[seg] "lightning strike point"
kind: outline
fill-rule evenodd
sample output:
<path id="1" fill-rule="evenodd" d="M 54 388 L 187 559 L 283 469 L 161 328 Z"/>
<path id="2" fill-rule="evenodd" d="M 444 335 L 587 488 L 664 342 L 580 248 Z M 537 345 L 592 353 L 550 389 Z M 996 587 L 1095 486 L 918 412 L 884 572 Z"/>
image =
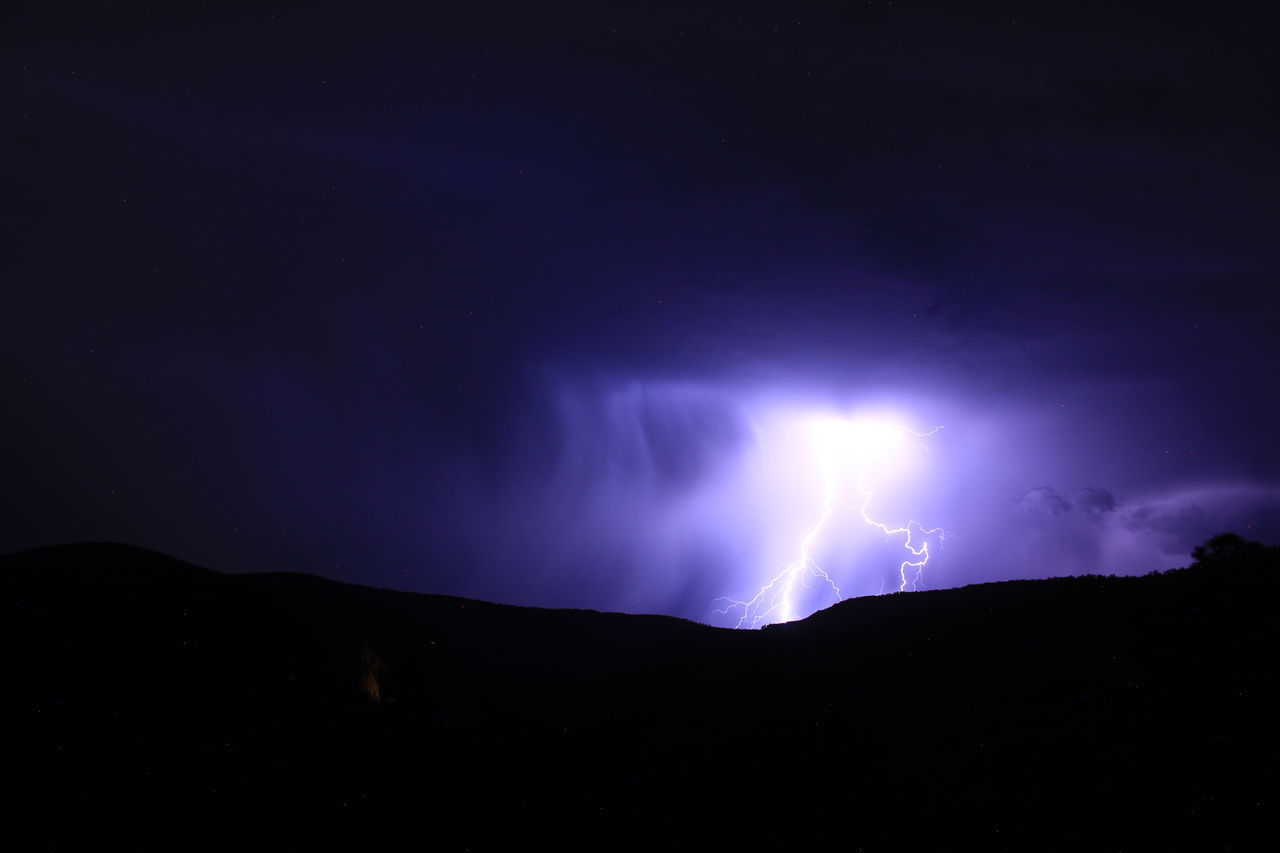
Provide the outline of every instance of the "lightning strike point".
<path id="1" fill-rule="evenodd" d="M 865 524 L 878 528 L 887 537 L 902 537 L 902 546 L 909 554 L 898 566 L 899 592 L 918 589 L 923 580 L 925 567 L 930 558 L 929 537 L 937 537 L 939 543 L 946 538 L 942 527 L 927 528 L 914 519 L 895 526 L 874 519 L 868 511 L 875 493 L 869 485 L 871 473 L 907 445 L 929 450 L 920 440 L 935 435 L 944 427 L 938 425 L 925 432 L 916 432 L 893 422 L 884 420 L 831 418 L 815 421 L 811 426 L 810 435 L 816 462 L 823 469 L 825 486 L 821 513 L 814 524 L 800 540 L 797 556 L 748 600 L 716 599 L 725 605 L 713 611 L 720 615 L 742 610 L 735 628 L 757 628 L 766 624 L 794 621 L 805 616 L 798 611 L 797 588 L 807 589 L 813 580 L 828 588 L 836 603 L 844 599 L 836 580 L 813 558 L 814 545 L 836 513 L 836 499 L 842 483 L 853 483 L 861 496 L 859 505 L 843 508 L 854 510 Z"/>

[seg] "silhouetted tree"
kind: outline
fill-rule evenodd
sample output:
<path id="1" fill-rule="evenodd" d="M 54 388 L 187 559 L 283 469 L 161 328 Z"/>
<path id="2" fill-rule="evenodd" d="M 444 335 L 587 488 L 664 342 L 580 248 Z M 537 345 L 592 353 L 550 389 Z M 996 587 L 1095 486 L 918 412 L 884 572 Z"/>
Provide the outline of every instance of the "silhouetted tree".
<path id="1" fill-rule="evenodd" d="M 1194 565 L 1201 566 L 1219 566 L 1225 564 L 1241 564 L 1258 562 L 1268 557 L 1270 552 L 1274 550 L 1259 542 L 1245 539 L 1238 534 L 1227 532 L 1216 535 L 1192 550 Z"/>

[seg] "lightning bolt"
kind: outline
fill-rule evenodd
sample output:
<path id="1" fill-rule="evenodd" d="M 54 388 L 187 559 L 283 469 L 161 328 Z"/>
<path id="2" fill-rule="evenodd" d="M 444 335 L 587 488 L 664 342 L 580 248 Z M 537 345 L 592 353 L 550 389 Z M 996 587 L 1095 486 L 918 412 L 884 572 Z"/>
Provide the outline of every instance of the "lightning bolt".
<path id="1" fill-rule="evenodd" d="M 881 530 L 887 535 L 905 535 L 903 546 L 917 559 L 907 558 L 899 565 L 900 583 L 898 591 L 905 591 L 909 582 L 915 591 L 922 580 L 924 566 L 928 563 L 930 556 L 928 539 L 924 537 L 936 534 L 940 541 L 945 540 L 945 532 L 941 527 L 925 528 L 919 522 L 912 520 L 907 522 L 905 526 L 891 527 L 870 517 L 867 512 L 867 508 L 873 496 L 872 491 L 865 486 L 865 479 L 860 481 L 859 488 L 864 497 L 862 504 L 858 509 L 860 516 L 864 522 Z M 915 568 L 914 578 L 908 581 L 908 568 Z M 913 544 L 913 533 L 922 538 L 919 544 Z"/>
<path id="2" fill-rule="evenodd" d="M 835 580 L 811 557 L 811 549 L 814 541 L 833 514 L 835 494 L 834 484 L 829 478 L 821 516 L 813 527 L 801 540 L 798 557 L 761 588 L 752 599 L 743 602 L 721 597 L 717 602 L 727 602 L 725 607 L 715 610 L 716 614 L 725 614 L 740 607 L 742 614 L 735 627 L 755 627 L 772 622 L 787 622 L 796 618 L 794 610 L 794 594 L 797 583 L 807 587 L 811 578 L 827 584 L 833 592 L 837 601 L 844 600 Z"/>
<path id="3" fill-rule="evenodd" d="M 813 544 L 835 513 L 841 465 L 828 465 L 826 470 L 824 499 L 820 517 L 799 543 L 799 555 L 770 580 L 750 599 L 741 601 L 724 597 L 715 601 L 725 605 L 713 611 L 719 615 L 742 610 L 735 628 L 757 628 L 764 624 L 792 621 L 799 617 L 795 595 L 798 588 L 807 588 L 815 581 L 828 586 L 837 602 L 844 600 L 836 580 L 812 557 Z M 922 581 L 924 568 L 930 558 L 928 537 L 936 535 L 941 542 L 946 534 L 942 527 L 926 528 L 918 521 L 911 520 L 902 525 L 892 526 L 872 518 L 868 510 L 875 493 L 868 485 L 865 449 L 854 454 L 855 467 L 854 478 L 862 499 L 859 505 L 841 508 L 856 511 L 863 522 L 879 529 L 887 536 L 903 536 L 903 546 L 910 554 L 899 566 L 900 583 L 897 591 L 906 591 L 909 584 L 914 591 Z M 944 427 L 937 426 L 923 433 L 897 427 L 898 435 L 908 433 L 920 439 L 932 436 Z M 917 441 L 916 445 L 928 450 L 926 445 Z"/>

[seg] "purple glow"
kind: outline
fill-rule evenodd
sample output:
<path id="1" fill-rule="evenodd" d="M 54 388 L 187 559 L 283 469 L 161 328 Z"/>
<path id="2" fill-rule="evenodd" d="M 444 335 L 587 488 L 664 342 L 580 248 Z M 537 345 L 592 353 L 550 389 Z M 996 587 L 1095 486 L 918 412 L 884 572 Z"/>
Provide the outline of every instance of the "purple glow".
<path id="1" fill-rule="evenodd" d="M 476 586 L 489 586 L 483 567 L 519 572 L 510 598 L 525 603 L 558 604 L 567 586 L 595 607 L 636 612 L 666 612 L 728 627 L 800 618 L 843 598 L 918 588 L 943 588 L 972 582 L 1093 572 L 1133 574 L 1185 564 L 1190 546 L 1214 530 L 1274 523 L 1280 512 L 1280 493 L 1259 485 L 1180 486 L 1130 493 L 1096 485 L 1111 471 L 1106 463 L 1085 467 L 1073 441 L 1086 446 L 1098 424 L 1049 424 L 1044 407 L 1014 404 L 966 406 L 944 395 L 875 393 L 729 381 L 589 381 L 556 374 L 544 386 L 553 405 L 534 431 L 552 437 L 545 451 L 484 487 L 481 477 L 461 472 L 452 492 L 459 519 L 484 518 L 493 526 L 458 525 L 476 559 Z M 808 569 L 798 573 L 781 609 L 759 608 L 749 619 L 719 598 L 744 603 L 795 563 L 820 567 L 830 580 Z M 908 526 L 912 550 L 928 548 L 928 565 L 904 550 Z"/>
<path id="2" fill-rule="evenodd" d="M 848 417 L 797 413 L 780 416 L 783 426 L 772 436 L 761 436 L 760 455 L 770 459 L 774 475 L 763 482 L 764 492 L 785 476 L 802 476 L 804 489 L 821 496 L 821 507 L 808 527 L 799 535 L 798 556 L 765 582 L 752 597 L 740 600 L 729 597 L 720 600 L 715 615 L 739 615 L 735 627 L 758 627 L 764 623 L 793 621 L 844 597 L 840 588 L 858 580 L 850 568 L 859 564 L 856 557 L 850 562 L 849 547 L 860 554 L 868 550 L 863 523 L 886 537 L 899 536 L 909 555 L 898 564 L 898 591 L 919 588 L 928 559 L 930 537 L 942 542 L 942 528 L 927 528 L 913 520 L 891 525 L 877 519 L 871 505 L 878 495 L 890 494 L 915 455 L 907 452 L 910 447 L 924 447 L 915 441 L 937 433 L 941 427 L 918 433 L 890 417 L 853 414 Z M 824 569 L 827 553 L 845 551 L 840 568 Z M 776 515 L 776 508 L 762 513 L 765 525 Z M 863 565 L 861 574 L 875 574 L 875 567 Z"/>
<path id="3" fill-rule="evenodd" d="M 3 258 L 11 292 L 0 321 L 0 385 L 5 391 L 3 552 L 79 540 L 131 542 L 219 570 L 298 570 L 376 586 L 532 605 L 662 613 L 733 626 L 716 598 L 746 601 L 798 559 L 787 619 L 847 596 L 1079 573 L 1141 573 L 1188 563 L 1192 547 L 1221 532 L 1280 542 L 1280 443 L 1276 443 L 1280 242 L 1275 241 L 1276 129 L 1269 40 L 1234 16 L 1109 6 L 1105 28 L 1092 10 L 977 14 L 955 4 L 823 4 L 785 23 L 763 9 L 644 11 L 607 3 L 583 10 L 505 3 L 501 17 L 463 5 L 362 22 L 357 3 L 246 21 L 176 5 L 162 37 L 113 11 L 84 19 L 23 13 L 9 88 L 22 131 L 3 136 L 16 232 Z M 871 498 L 841 475 L 825 511 L 830 469 L 867 467 Z M 890 424 L 941 432 L 900 444 Z"/>

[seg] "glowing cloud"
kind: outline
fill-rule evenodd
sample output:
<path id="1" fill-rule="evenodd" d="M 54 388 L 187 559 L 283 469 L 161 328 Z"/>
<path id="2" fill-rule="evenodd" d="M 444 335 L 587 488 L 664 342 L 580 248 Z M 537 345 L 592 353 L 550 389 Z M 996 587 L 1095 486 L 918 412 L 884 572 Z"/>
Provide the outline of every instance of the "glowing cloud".
<path id="1" fill-rule="evenodd" d="M 813 556 L 833 520 L 854 515 L 864 523 L 880 530 L 887 537 L 902 537 L 902 547 L 910 554 L 898 565 L 899 591 L 918 587 L 930 557 L 929 545 L 931 538 L 944 539 L 942 527 L 927 528 L 913 519 L 893 526 L 875 519 L 869 510 L 876 493 L 872 483 L 891 478 L 910 458 L 912 449 L 927 449 L 921 440 L 937 433 L 941 427 L 917 433 L 889 417 L 810 417 L 801 432 L 808 446 L 808 463 L 818 468 L 823 498 L 817 519 L 800 538 L 797 556 L 747 600 L 717 599 L 716 614 L 740 614 L 735 627 L 743 628 L 798 619 L 815 609 L 811 589 L 816 585 L 825 595 L 829 604 L 843 599 L 837 580 Z M 806 465 L 803 456 L 791 464 Z"/>

